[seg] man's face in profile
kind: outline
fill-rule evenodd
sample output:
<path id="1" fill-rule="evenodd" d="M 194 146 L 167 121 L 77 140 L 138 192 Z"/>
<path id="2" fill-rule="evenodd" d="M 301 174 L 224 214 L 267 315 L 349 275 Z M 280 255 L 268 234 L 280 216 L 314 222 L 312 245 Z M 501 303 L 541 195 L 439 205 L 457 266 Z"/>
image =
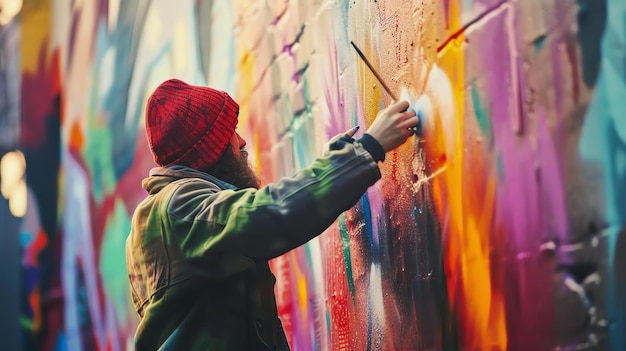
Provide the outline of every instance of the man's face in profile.
<path id="1" fill-rule="evenodd" d="M 208 172 L 210 174 L 239 188 L 253 188 L 257 189 L 260 185 L 260 180 L 258 176 L 251 166 L 248 160 L 248 152 L 245 150 L 246 142 L 236 131 L 231 138 L 230 142 L 217 164 L 212 167 Z"/>

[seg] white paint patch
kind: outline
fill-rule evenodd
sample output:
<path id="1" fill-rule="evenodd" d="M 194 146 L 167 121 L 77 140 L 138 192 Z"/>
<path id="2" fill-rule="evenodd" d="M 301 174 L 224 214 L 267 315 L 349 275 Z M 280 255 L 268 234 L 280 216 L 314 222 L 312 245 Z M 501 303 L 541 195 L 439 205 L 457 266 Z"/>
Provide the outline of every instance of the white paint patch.
<path id="1" fill-rule="evenodd" d="M 384 300 L 384 295 L 382 289 L 382 285 L 381 268 L 379 264 L 372 264 L 370 268 L 369 281 L 369 294 L 372 322 L 372 337 L 375 338 L 377 330 L 386 330 Z"/>
<path id="2" fill-rule="evenodd" d="M 115 30 L 116 27 L 118 22 L 117 20 L 119 15 L 120 1 L 121 0 L 109 0 L 108 3 L 109 3 L 108 14 L 108 29 L 110 32 L 114 30 Z"/>
<path id="3" fill-rule="evenodd" d="M 433 65 L 427 81 L 425 95 L 429 96 L 433 112 L 432 111 L 433 118 L 430 118 L 429 125 L 424 126 L 423 133 L 427 134 L 430 127 L 430 123 L 434 123 L 434 118 L 437 118 L 441 126 L 443 133 L 446 137 L 445 143 L 446 147 L 445 154 L 450 157 L 455 155 L 456 146 L 455 143 L 462 139 L 459 129 L 457 125 L 456 108 L 455 103 L 449 103 L 456 101 L 451 82 L 446 73 L 436 65 Z"/>

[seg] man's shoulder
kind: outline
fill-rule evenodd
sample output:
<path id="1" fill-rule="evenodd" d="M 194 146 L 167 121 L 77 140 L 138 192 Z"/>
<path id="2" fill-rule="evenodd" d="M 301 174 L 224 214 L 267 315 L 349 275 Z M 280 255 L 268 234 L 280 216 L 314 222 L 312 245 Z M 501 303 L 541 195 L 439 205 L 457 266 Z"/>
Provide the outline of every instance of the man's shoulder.
<path id="1" fill-rule="evenodd" d="M 191 178 L 184 178 L 178 179 L 174 181 L 168 185 L 172 190 L 174 192 L 186 191 L 193 190 L 202 190 L 212 192 L 217 192 L 222 190 L 219 185 L 212 181 L 207 179 L 201 178 L 189 177 Z"/>

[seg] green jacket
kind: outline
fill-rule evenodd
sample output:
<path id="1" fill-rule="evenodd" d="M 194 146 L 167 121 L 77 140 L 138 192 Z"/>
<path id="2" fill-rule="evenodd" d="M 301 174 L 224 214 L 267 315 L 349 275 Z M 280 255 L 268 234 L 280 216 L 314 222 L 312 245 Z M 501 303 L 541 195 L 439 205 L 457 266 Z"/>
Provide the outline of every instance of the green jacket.
<path id="1" fill-rule="evenodd" d="M 305 243 L 325 230 L 344 211 L 354 206 L 369 186 L 373 185 L 381 176 L 377 163 L 361 142 L 343 138 L 330 144 L 330 151 L 293 175 L 258 189 L 238 189 L 205 173 L 182 166 L 171 166 L 153 169 L 142 184 L 149 194 L 137 207 L 132 219 L 131 231 L 126 244 L 126 259 L 134 305 L 141 318 L 135 336 L 136 350 L 284 350 L 289 348 L 277 313 L 274 292 L 275 280 L 267 261 Z"/>

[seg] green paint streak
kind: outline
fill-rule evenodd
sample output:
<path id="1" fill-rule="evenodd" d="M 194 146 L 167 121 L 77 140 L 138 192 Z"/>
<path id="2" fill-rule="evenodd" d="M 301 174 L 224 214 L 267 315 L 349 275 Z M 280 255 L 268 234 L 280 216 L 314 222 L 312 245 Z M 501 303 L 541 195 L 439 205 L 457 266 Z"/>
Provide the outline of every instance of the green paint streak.
<path id="1" fill-rule="evenodd" d="M 22 328 L 26 330 L 32 330 L 33 326 L 33 322 L 31 318 L 24 316 L 20 316 L 19 321 Z"/>
<path id="2" fill-rule="evenodd" d="M 89 129 L 87 140 L 87 145 L 84 154 L 84 158 L 92 178 L 92 188 L 94 192 L 94 197 L 97 202 L 101 202 L 105 194 L 110 193 L 115 189 L 116 179 L 114 172 L 114 166 L 112 160 L 112 140 L 109 129 L 105 126 Z"/>
<path id="3" fill-rule="evenodd" d="M 480 128 L 484 136 L 486 136 L 490 146 L 492 139 L 492 127 L 489 115 L 489 111 L 482 105 L 480 99 L 476 85 L 473 82 L 471 91 L 472 95 L 472 99 L 474 107 L 474 112 Z"/>
<path id="4" fill-rule="evenodd" d="M 111 135 L 110 130 L 105 126 L 96 129 L 88 130 L 87 144 L 83 152 L 83 156 L 91 175 L 93 192 L 94 198 L 97 202 L 101 202 L 105 194 L 112 192 L 115 188 L 115 176 L 113 164 L 111 157 L 113 153 Z"/>
<path id="5" fill-rule="evenodd" d="M 306 108 L 309 113 L 313 113 L 312 112 L 313 105 L 311 99 L 309 98 L 310 92 L 309 94 L 308 79 L 307 80 L 305 76 L 302 76 L 302 91 L 305 103 Z M 308 62 L 307 64 L 306 68 L 307 66 L 308 68 Z"/>
<path id="6" fill-rule="evenodd" d="M 330 335 L 331 331 L 331 322 L 330 313 L 328 309 L 327 308 L 325 312 L 326 326 L 327 334 Z"/>
<path id="7" fill-rule="evenodd" d="M 338 224 L 339 226 L 339 231 L 342 243 L 342 249 L 346 274 L 347 281 L 349 290 L 352 297 L 354 298 L 355 294 L 355 286 L 353 278 L 353 274 L 351 266 L 350 243 L 348 230 L 346 221 L 344 213 L 339 218 Z"/>
<path id="8" fill-rule="evenodd" d="M 112 192 L 115 189 L 116 179 L 114 172 L 115 168 L 113 164 L 112 155 L 113 153 L 111 132 L 106 122 L 106 118 L 96 113 L 102 109 L 99 105 L 97 84 L 95 82 L 90 86 L 89 103 L 85 135 L 86 145 L 83 154 L 84 159 L 92 178 L 92 187 L 95 200 L 100 204 L 105 194 Z"/>
<path id="9" fill-rule="evenodd" d="M 100 255 L 99 270 L 102 278 L 104 290 L 108 300 L 113 304 L 118 320 L 119 325 L 123 326 L 127 324 L 128 316 L 132 311 L 131 304 L 125 259 L 125 243 L 131 227 L 130 219 L 124 206 L 121 200 L 117 198 L 113 212 L 107 220 Z"/>
<path id="10" fill-rule="evenodd" d="M 534 45 L 535 52 L 540 52 L 543 48 L 545 45 L 547 37 L 546 35 L 542 35 L 535 39 L 533 43 Z"/>
<path id="11" fill-rule="evenodd" d="M 294 117 L 290 123 L 289 128 L 292 133 L 293 143 L 292 141 L 293 162 L 295 168 L 298 169 L 306 167 L 315 159 L 316 153 L 316 145 L 314 136 L 315 126 L 315 122 L 312 110 L 312 103 L 308 96 L 308 86 L 307 81 L 303 76 L 303 95 L 305 106 L 301 109 L 294 112 Z"/>

